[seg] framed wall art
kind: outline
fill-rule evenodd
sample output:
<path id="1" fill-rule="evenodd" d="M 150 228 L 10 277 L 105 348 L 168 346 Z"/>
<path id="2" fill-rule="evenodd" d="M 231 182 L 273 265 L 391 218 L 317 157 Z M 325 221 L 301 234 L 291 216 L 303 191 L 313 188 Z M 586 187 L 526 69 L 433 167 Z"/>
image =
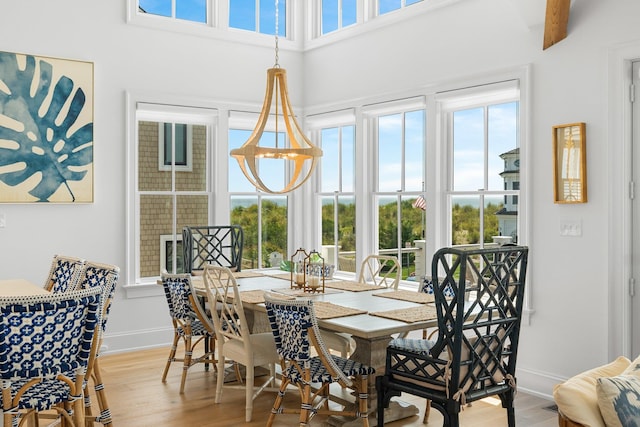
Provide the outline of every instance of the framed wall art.
<path id="1" fill-rule="evenodd" d="M 587 203 L 587 197 L 586 144 L 586 127 L 585 123 L 574 123 L 569 124 L 553 126 L 553 148 L 554 182 L 554 203 Z"/>
<path id="2" fill-rule="evenodd" d="M 39 202 L 62 203 L 93 203 L 93 63 L 87 62 L 0 51 L 0 203 L 24 203 Z"/>

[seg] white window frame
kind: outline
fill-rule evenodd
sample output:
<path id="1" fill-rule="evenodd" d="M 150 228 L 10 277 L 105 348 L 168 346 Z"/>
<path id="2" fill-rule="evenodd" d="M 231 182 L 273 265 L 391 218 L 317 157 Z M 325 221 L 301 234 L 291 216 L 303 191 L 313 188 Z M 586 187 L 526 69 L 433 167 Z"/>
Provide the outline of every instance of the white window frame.
<path id="1" fill-rule="evenodd" d="M 213 148 L 219 126 L 217 106 L 187 97 L 177 97 L 154 94 L 147 94 L 126 92 L 127 134 L 127 163 L 128 167 L 127 182 L 126 253 L 127 264 L 124 288 L 128 298 L 155 296 L 162 294 L 162 289 L 156 283 L 160 276 L 141 279 L 139 275 L 140 267 L 140 229 L 139 225 L 140 215 L 140 193 L 138 189 L 138 121 L 147 120 L 160 122 L 164 121 L 203 125 L 207 126 L 207 149 L 208 167 L 206 179 L 207 183 L 205 192 L 209 197 L 209 217 L 214 217 L 213 201 L 214 197 L 213 172 L 216 152 Z M 181 232 L 176 231 L 175 235 L 177 239 Z M 203 192 L 191 192 L 191 194 L 203 194 Z"/>
<path id="2" fill-rule="evenodd" d="M 352 107 L 347 109 L 341 110 L 328 113 L 324 113 L 306 117 L 305 124 L 313 141 L 322 148 L 321 134 L 324 129 L 338 128 L 341 129 L 348 126 L 353 126 L 354 130 L 354 148 L 353 181 L 352 191 L 343 191 L 342 183 L 342 167 L 339 171 L 339 183 L 340 189 L 336 191 L 322 191 L 322 169 L 321 164 L 316 167 L 314 183 L 315 185 L 315 198 L 319 216 L 315 222 L 316 224 L 315 239 L 319 248 L 322 244 L 322 198 L 333 197 L 336 204 L 341 196 L 349 197 L 350 196 L 354 198 L 354 202 L 357 206 L 356 190 L 357 172 L 357 128 L 355 111 Z M 334 259 L 325 259 L 326 263 L 335 264 L 336 271 L 339 267 L 338 258 L 338 248 L 334 246 Z M 337 212 L 334 209 L 334 222 L 336 228 L 338 224 Z M 335 237 L 337 240 L 338 230 L 334 228 Z M 356 226 L 356 238 L 358 234 L 358 229 Z M 356 258 L 358 253 L 356 248 Z M 324 161 L 321 157 L 320 162 Z"/>
<path id="3" fill-rule="evenodd" d="M 192 171 L 192 147 L 193 129 L 191 124 L 186 124 L 186 128 L 187 132 L 185 144 L 186 144 L 186 165 L 175 165 L 175 171 L 184 171 L 188 172 Z M 159 171 L 171 171 L 171 165 L 167 165 L 165 161 L 165 138 L 164 123 L 158 123 L 159 130 L 158 149 L 159 156 L 158 157 Z M 173 123 L 177 125 L 182 123 Z"/>

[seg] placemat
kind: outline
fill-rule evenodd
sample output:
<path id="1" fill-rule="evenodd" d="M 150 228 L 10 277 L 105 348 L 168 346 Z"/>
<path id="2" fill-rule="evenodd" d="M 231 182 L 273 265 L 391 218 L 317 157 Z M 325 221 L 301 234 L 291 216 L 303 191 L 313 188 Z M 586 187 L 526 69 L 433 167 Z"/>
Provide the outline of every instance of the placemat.
<path id="1" fill-rule="evenodd" d="M 434 306 L 424 305 L 415 307 L 378 312 L 369 312 L 370 315 L 411 323 L 435 319 L 437 318 L 436 310 Z"/>
<path id="2" fill-rule="evenodd" d="M 318 319 L 328 319 L 367 313 L 367 311 L 341 306 L 330 302 L 322 301 L 318 301 L 313 303 L 315 314 Z"/>
<path id="3" fill-rule="evenodd" d="M 287 295 L 289 296 L 300 297 L 304 296 L 309 297 L 317 296 L 327 294 L 341 293 L 342 291 L 335 289 L 325 289 L 324 293 L 322 292 L 310 293 L 312 292 L 305 292 L 301 289 L 292 288 L 274 288 L 270 290 L 275 293 Z"/>
<path id="4" fill-rule="evenodd" d="M 241 271 L 239 272 L 233 272 L 233 275 L 236 279 L 241 278 L 245 278 L 260 277 L 264 276 L 264 274 L 259 272 L 251 271 Z"/>
<path id="5" fill-rule="evenodd" d="M 420 292 L 407 290 L 392 290 L 394 291 L 389 291 L 374 293 L 371 295 L 382 297 L 424 304 L 425 303 L 434 302 L 434 297 L 432 294 L 428 294 Z"/>
<path id="6" fill-rule="evenodd" d="M 340 289 L 345 291 L 358 292 L 364 291 L 379 290 L 380 286 L 371 285 L 367 284 L 362 284 L 358 282 L 343 280 L 337 281 L 325 282 L 325 288 L 331 288 Z"/>
<path id="7" fill-rule="evenodd" d="M 259 304 L 265 302 L 264 295 L 264 290 L 251 290 L 249 291 L 242 291 L 238 292 L 243 303 L 252 304 Z"/>

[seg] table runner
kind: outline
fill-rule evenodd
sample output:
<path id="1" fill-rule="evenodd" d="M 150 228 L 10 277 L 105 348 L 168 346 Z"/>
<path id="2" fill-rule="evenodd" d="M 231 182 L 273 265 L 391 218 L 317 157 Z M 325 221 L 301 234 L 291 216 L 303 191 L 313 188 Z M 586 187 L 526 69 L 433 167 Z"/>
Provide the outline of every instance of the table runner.
<path id="1" fill-rule="evenodd" d="M 394 291 L 389 291 L 374 293 L 371 295 L 375 296 L 388 298 L 395 299 L 412 302 L 424 304 L 425 303 L 434 302 L 434 298 L 433 294 L 428 294 L 415 291 L 403 290 L 392 290 Z"/>
<path id="2" fill-rule="evenodd" d="M 348 307 L 341 306 L 330 302 L 322 301 L 315 301 L 313 305 L 316 316 L 319 319 L 328 319 L 367 313 L 367 311 Z"/>
<path id="3" fill-rule="evenodd" d="M 371 312 L 368 314 L 372 315 L 405 322 L 410 323 L 436 319 L 437 316 L 435 306 L 425 305 L 415 307 L 378 312 Z"/>
<path id="4" fill-rule="evenodd" d="M 241 271 L 239 272 L 233 272 L 233 275 L 236 279 L 241 278 L 245 278 L 260 277 L 264 276 L 264 274 L 259 272 L 253 271 Z"/>

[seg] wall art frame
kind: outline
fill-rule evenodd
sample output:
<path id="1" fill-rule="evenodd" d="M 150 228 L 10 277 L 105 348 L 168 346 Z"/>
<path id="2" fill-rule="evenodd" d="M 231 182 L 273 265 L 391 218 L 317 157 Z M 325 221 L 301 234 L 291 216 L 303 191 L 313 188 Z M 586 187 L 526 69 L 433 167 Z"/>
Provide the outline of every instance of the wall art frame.
<path id="1" fill-rule="evenodd" d="M 553 126 L 553 156 L 554 178 L 554 202 L 561 204 L 587 203 L 587 175 L 586 152 L 586 126 L 584 122 L 575 123 Z"/>
<path id="2" fill-rule="evenodd" d="M 90 62 L 0 51 L 0 203 L 32 203 L 37 202 L 60 203 L 92 203 L 94 199 L 93 167 L 94 163 L 94 64 Z"/>

